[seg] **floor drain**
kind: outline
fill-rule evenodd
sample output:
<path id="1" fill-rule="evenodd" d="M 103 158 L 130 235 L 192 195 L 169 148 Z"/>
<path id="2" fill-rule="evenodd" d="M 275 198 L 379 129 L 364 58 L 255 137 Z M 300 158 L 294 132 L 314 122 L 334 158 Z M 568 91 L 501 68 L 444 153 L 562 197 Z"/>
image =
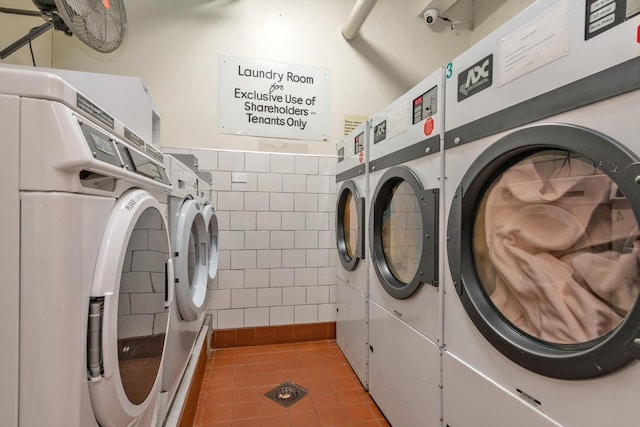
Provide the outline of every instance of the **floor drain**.
<path id="1" fill-rule="evenodd" d="M 279 404 L 284 407 L 289 407 L 301 399 L 308 394 L 308 391 L 301 387 L 290 382 L 284 382 L 272 390 L 265 393 L 266 397 Z"/>

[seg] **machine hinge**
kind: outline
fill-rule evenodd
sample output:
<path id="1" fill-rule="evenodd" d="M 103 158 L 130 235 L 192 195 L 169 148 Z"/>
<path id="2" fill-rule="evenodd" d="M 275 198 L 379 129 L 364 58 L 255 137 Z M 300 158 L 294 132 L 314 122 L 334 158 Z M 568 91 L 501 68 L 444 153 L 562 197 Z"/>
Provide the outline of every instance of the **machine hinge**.
<path id="1" fill-rule="evenodd" d="M 87 360 L 88 376 L 89 380 L 94 381 L 98 380 L 104 373 L 104 368 L 102 354 L 102 331 L 104 311 L 104 297 L 90 297 L 87 338 Z"/>

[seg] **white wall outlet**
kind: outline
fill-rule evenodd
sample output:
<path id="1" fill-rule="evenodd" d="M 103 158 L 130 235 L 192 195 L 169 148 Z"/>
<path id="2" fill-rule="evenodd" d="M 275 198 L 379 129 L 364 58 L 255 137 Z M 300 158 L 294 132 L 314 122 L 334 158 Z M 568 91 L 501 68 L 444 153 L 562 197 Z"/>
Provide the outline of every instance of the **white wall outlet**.
<path id="1" fill-rule="evenodd" d="M 233 183 L 247 183 L 247 173 L 243 172 L 232 172 L 231 176 L 232 182 Z"/>

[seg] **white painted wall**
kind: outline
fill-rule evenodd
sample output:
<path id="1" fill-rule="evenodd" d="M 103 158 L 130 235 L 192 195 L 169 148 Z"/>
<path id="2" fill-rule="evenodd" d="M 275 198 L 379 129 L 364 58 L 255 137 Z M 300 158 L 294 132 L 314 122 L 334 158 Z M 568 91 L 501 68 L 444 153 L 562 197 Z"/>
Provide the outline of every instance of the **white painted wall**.
<path id="1" fill-rule="evenodd" d="M 0 13 L 0 50 L 5 48 L 23 36 L 28 34 L 31 29 L 46 23 L 42 18 Z M 53 43 L 52 30 L 32 41 L 33 51 L 37 66 L 52 67 L 53 61 L 52 57 L 53 47 Z M 28 44 L 18 51 L 3 60 L 0 60 L 0 64 L 4 63 L 22 65 L 33 65 L 30 51 Z M 38 10 L 32 1 L 20 0 L 0 0 L 0 7 L 29 10 L 37 11 Z"/>
<path id="2" fill-rule="evenodd" d="M 474 26 L 470 41 L 472 46 L 485 37 L 511 18 L 525 9 L 536 0 L 474 0 L 473 5 Z"/>

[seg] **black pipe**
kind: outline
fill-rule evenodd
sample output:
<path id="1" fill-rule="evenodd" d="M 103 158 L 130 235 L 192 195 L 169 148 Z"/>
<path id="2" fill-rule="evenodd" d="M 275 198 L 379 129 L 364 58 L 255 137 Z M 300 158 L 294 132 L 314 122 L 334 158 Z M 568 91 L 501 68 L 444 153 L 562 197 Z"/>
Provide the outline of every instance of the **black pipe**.
<path id="1" fill-rule="evenodd" d="M 54 25 L 52 21 L 48 21 L 42 25 L 33 29 L 26 35 L 15 42 L 6 48 L 0 51 L 0 59 L 4 59 L 28 43 L 36 38 L 40 36 L 50 29 Z"/>
<path id="2" fill-rule="evenodd" d="M 34 11 L 15 9 L 10 8 L 0 7 L 0 13 L 14 14 L 19 15 L 30 16 L 34 16 L 39 17 L 43 14 L 39 11 Z"/>

